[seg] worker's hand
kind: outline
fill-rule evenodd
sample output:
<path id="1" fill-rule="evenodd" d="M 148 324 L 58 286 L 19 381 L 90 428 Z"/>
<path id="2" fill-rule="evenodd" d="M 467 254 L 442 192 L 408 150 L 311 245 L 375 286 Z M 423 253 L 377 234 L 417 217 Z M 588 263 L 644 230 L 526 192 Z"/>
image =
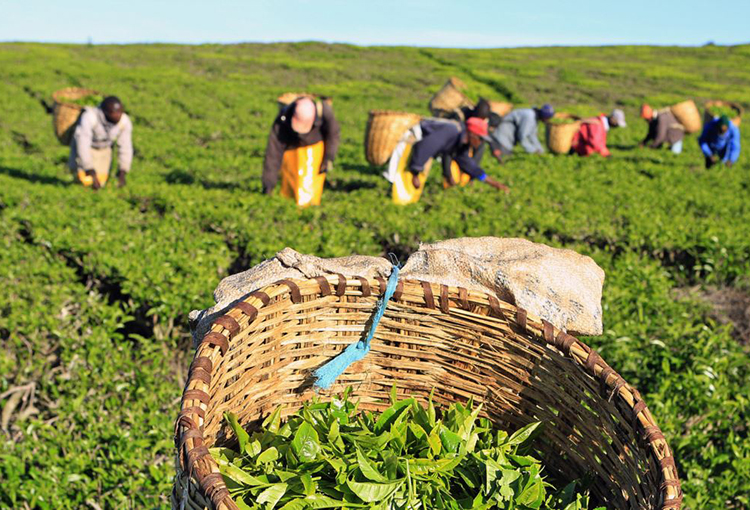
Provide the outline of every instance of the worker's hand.
<path id="1" fill-rule="evenodd" d="M 639 143 L 638 146 L 639 148 L 643 148 L 645 147 L 645 143 L 643 142 Z"/>
<path id="2" fill-rule="evenodd" d="M 98 190 L 101 188 L 101 184 L 98 179 L 95 170 L 86 170 L 85 173 L 88 176 L 92 178 L 92 189 L 94 190 Z"/>
<path id="3" fill-rule="evenodd" d="M 727 160 L 725 164 L 727 167 L 731 167 L 733 164 L 731 160 Z"/>
<path id="4" fill-rule="evenodd" d="M 324 174 L 332 170 L 333 168 L 333 162 L 329 160 L 327 160 L 322 163 L 319 173 Z"/>
<path id="5" fill-rule="evenodd" d="M 412 179 L 413 188 L 418 189 L 421 187 L 421 183 L 419 178 L 419 174 L 415 173 L 414 172 Z"/>
<path id="6" fill-rule="evenodd" d="M 117 175 L 118 183 L 118 187 L 121 188 L 125 186 L 126 184 L 126 172 L 120 170 Z"/>
<path id="7" fill-rule="evenodd" d="M 501 150 L 497 149 L 492 153 L 498 163 L 502 165 L 504 163 Z"/>
<path id="8" fill-rule="evenodd" d="M 710 169 L 715 163 L 716 161 L 714 157 L 712 156 L 706 156 L 705 161 L 705 167 L 706 169 Z"/>
<path id="9" fill-rule="evenodd" d="M 491 177 L 487 176 L 484 182 L 488 184 L 496 189 L 504 192 L 509 195 L 511 189 L 507 186 L 497 181 Z"/>

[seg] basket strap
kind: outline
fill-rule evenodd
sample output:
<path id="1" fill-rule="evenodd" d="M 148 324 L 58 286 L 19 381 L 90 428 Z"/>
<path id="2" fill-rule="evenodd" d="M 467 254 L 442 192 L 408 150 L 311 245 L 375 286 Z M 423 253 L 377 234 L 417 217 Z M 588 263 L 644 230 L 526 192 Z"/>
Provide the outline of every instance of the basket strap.
<path id="1" fill-rule="evenodd" d="M 364 358 L 370 349 L 370 344 L 378 325 L 384 314 L 388 303 L 395 293 L 398 283 L 399 266 L 394 265 L 385 290 L 377 305 L 369 330 L 365 338 L 350 344 L 337 356 L 316 370 L 313 374 L 315 381 L 314 386 L 320 389 L 328 389 L 335 381 L 351 364 Z M 339 288 L 343 280 L 345 290 L 346 279 L 340 275 Z"/>

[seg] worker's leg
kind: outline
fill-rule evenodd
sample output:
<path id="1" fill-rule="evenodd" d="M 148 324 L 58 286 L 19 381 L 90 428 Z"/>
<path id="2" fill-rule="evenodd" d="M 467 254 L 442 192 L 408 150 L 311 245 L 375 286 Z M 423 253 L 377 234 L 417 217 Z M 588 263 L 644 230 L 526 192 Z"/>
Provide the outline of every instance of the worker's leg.
<path id="1" fill-rule="evenodd" d="M 682 152 L 683 144 L 683 140 L 680 140 L 676 142 L 670 147 L 671 152 L 675 154 L 679 154 Z"/>

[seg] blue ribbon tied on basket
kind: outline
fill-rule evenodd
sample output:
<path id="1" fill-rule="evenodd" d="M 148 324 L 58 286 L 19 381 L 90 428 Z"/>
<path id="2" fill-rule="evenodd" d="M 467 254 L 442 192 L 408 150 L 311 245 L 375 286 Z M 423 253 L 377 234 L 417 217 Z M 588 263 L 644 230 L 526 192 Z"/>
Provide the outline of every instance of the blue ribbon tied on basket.
<path id="1" fill-rule="evenodd" d="M 384 294 L 378 302 L 376 308 L 370 328 L 365 338 L 351 344 L 342 352 L 337 356 L 316 370 L 313 374 L 315 381 L 314 385 L 318 388 L 323 389 L 328 389 L 336 380 L 351 364 L 364 358 L 370 350 L 371 341 L 374 336 L 377 327 L 384 314 L 388 303 L 396 289 L 398 281 L 398 276 L 400 268 L 397 264 L 393 264 L 393 268 L 388 280 Z"/>

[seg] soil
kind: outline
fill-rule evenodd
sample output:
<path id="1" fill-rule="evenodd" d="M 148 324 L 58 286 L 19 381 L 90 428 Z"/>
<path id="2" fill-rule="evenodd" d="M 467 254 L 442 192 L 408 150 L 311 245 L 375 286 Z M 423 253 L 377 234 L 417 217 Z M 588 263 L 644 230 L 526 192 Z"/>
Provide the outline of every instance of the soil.
<path id="1" fill-rule="evenodd" d="M 711 309 L 709 315 L 721 325 L 732 324 L 733 328 L 732 334 L 742 345 L 750 345 L 750 291 L 737 289 L 732 287 L 710 287 L 702 288 L 698 286 L 680 289 L 675 293 L 679 297 L 696 297 L 710 305 Z"/>

